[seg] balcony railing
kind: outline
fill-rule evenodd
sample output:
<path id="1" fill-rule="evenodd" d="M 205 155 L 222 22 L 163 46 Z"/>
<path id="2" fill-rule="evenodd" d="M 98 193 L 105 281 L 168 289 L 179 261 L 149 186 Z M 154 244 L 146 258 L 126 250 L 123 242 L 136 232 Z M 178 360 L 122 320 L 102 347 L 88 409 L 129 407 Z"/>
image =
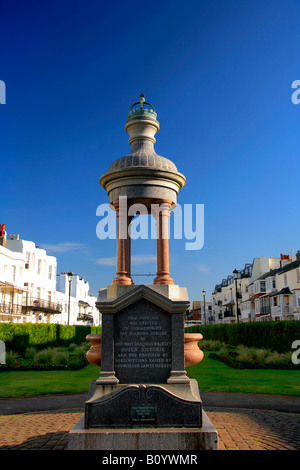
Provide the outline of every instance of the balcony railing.
<path id="1" fill-rule="evenodd" d="M 63 312 L 62 311 L 62 304 L 42 299 L 34 298 L 30 298 L 25 301 L 22 307 L 24 312 L 29 311 L 39 311 L 47 313 L 54 313 L 54 314 Z"/>
<path id="2" fill-rule="evenodd" d="M 15 315 L 22 314 L 23 312 L 22 305 L 15 304 L 9 303 L 0 303 L 0 314 L 6 314 Z"/>
<path id="3" fill-rule="evenodd" d="M 80 313 L 77 318 L 77 321 L 92 321 L 93 319 L 93 315 L 84 313 Z"/>

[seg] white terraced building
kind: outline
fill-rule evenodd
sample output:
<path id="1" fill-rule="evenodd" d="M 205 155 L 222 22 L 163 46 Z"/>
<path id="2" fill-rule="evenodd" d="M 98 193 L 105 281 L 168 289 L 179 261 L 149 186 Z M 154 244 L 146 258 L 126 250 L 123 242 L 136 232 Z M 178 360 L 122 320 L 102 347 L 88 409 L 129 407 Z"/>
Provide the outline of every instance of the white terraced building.
<path id="1" fill-rule="evenodd" d="M 101 324 L 101 315 L 95 305 L 97 298 L 89 293 L 89 283 L 77 274 L 63 272 L 57 276 L 57 285 L 56 298 L 62 305 L 62 313 L 58 322 L 62 324 L 68 324 L 72 325 L 77 324 L 92 324 L 98 326 Z M 58 315 L 54 315 L 55 321 Z"/>
<path id="2" fill-rule="evenodd" d="M 57 276 L 57 257 L 47 255 L 46 251 L 36 246 L 34 242 L 20 239 L 19 235 L 7 235 L 5 231 L 5 225 L 0 225 L 0 322 L 10 322 L 17 323 L 34 322 L 67 324 L 70 318 L 69 324 L 89 324 L 100 325 L 99 311 L 95 306 L 96 298 L 89 293 L 89 284 L 78 276 L 73 276 L 71 295 L 69 295 L 68 289 L 63 290 L 62 279 L 68 276 Z M 69 304 L 71 315 L 68 316 Z"/>
<path id="3" fill-rule="evenodd" d="M 230 275 L 219 284 L 216 285 L 211 297 L 212 303 L 212 316 L 214 319 L 214 323 L 233 323 L 237 321 L 237 311 L 239 312 L 238 321 L 242 322 L 255 321 L 284 320 L 300 320 L 300 250 L 295 256 L 285 255 L 282 254 L 277 258 L 266 257 L 254 258 L 252 264 L 246 264 L 245 267 L 237 272 L 236 290 L 234 276 Z"/>

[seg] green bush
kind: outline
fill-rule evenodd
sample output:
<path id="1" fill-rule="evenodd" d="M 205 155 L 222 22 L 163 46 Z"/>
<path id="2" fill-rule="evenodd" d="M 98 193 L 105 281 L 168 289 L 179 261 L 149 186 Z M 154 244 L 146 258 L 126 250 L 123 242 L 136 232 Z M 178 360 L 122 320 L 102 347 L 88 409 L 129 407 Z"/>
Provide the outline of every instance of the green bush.
<path id="1" fill-rule="evenodd" d="M 35 348 L 33 347 L 28 347 L 27 349 L 26 347 L 25 353 L 25 357 L 31 360 L 33 360 L 34 357 L 37 352 Z"/>
<path id="2" fill-rule="evenodd" d="M 241 345 L 251 347 L 267 349 L 281 353 L 290 351 L 293 341 L 300 340 L 300 321 L 269 321 L 265 322 L 258 322 L 240 323 L 228 324 L 206 325 L 197 325 L 193 327 L 189 327 L 184 330 L 187 332 L 200 332 L 203 336 L 203 340 L 217 340 L 224 343 L 236 346 Z"/>
<path id="3" fill-rule="evenodd" d="M 292 363 L 292 352 L 280 353 L 276 351 L 272 351 L 261 348 L 257 349 L 253 347 L 249 348 L 241 345 L 237 347 L 227 346 L 220 349 L 219 352 L 214 352 L 209 354 L 209 358 L 218 360 L 224 363 L 230 367 L 241 369 L 276 369 L 299 370 L 300 366 Z"/>
<path id="4" fill-rule="evenodd" d="M 52 363 L 53 363 L 57 365 L 67 365 L 68 363 L 69 357 L 68 353 L 61 351 L 55 351 L 52 355 L 52 359 L 51 357 Z"/>
<path id="5" fill-rule="evenodd" d="M 88 334 L 101 333 L 101 327 L 90 326 L 72 325 L 49 324 L 31 323 L 13 324 L 15 323 L 0 323 L 0 340 L 4 341 L 7 350 L 11 350 L 19 354 L 23 355 L 27 349 L 33 347 L 38 350 L 44 349 L 48 347 L 68 346 L 69 344 L 79 345 L 86 341 L 86 337 Z"/>
<path id="6" fill-rule="evenodd" d="M 17 353 L 16 353 L 12 351 L 8 351 L 6 354 L 6 366 L 12 366 L 15 362 L 17 358 Z"/>
<path id="7" fill-rule="evenodd" d="M 34 357 L 34 362 L 37 364 L 44 364 L 52 362 L 53 349 L 51 348 L 46 348 L 36 353 L 36 354 Z"/>

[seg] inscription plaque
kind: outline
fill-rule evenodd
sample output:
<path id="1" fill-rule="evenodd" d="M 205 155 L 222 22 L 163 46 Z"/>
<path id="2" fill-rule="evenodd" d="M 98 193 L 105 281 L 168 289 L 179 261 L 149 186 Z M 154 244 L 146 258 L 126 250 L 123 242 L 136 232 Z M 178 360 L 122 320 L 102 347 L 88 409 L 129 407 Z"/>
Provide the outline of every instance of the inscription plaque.
<path id="1" fill-rule="evenodd" d="M 138 424 L 138 423 L 142 424 L 147 423 L 155 423 L 157 418 L 156 419 L 157 413 L 157 406 L 152 404 L 143 404 L 141 405 L 132 405 L 131 408 L 131 422 L 134 423 Z"/>
<path id="2" fill-rule="evenodd" d="M 133 304 L 115 314 L 114 335 L 114 363 L 115 373 L 120 383 L 165 383 L 170 376 L 171 366 L 171 315 L 167 312 L 145 299 L 140 299 Z"/>

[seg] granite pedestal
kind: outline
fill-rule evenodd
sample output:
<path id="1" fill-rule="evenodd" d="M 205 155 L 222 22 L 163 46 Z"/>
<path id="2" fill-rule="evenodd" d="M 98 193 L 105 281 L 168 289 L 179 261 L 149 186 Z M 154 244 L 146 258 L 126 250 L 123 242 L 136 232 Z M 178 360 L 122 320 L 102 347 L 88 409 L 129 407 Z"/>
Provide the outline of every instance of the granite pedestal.
<path id="1" fill-rule="evenodd" d="M 197 382 L 189 378 L 185 370 L 184 361 L 184 327 L 183 316 L 189 304 L 185 290 L 176 289 L 176 286 L 122 286 L 102 292 L 98 302 L 98 307 L 102 314 L 102 349 L 101 370 L 99 378 L 92 382 L 85 406 L 84 418 L 74 427 L 69 436 L 69 449 L 137 450 L 156 449 L 196 450 L 217 448 L 217 434 L 202 408 L 202 404 Z"/>

